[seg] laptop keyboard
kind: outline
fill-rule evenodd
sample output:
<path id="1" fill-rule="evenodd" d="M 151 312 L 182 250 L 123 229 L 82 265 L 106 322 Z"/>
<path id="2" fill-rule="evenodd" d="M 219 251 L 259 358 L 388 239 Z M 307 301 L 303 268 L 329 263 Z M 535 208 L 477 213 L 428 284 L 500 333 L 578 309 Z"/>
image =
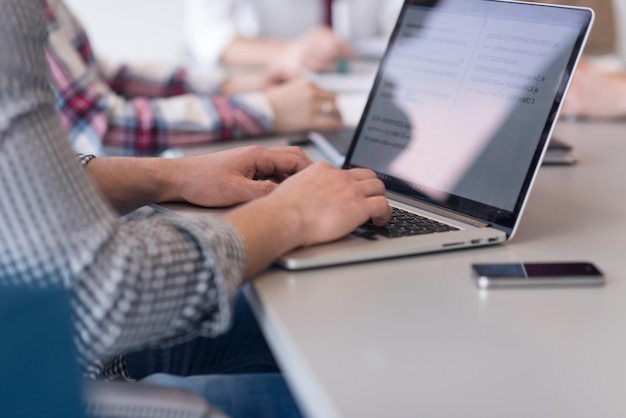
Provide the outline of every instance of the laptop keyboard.
<path id="1" fill-rule="evenodd" d="M 390 221 L 385 226 L 381 227 L 376 226 L 371 220 L 357 228 L 352 234 L 369 240 L 376 240 L 378 235 L 390 238 L 395 238 L 407 236 L 427 234 L 457 230 L 458 228 L 409 212 L 393 207 Z"/>

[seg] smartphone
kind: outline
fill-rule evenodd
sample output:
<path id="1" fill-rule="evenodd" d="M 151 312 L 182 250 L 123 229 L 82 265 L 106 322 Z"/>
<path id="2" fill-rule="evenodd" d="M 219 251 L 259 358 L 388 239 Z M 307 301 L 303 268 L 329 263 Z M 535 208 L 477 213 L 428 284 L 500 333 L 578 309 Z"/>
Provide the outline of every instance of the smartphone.
<path id="1" fill-rule="evenodd" d="M 603 274 L 596 266 L 588 262 L 538 262 L 533 263 L 521 262 L 517 263 L 472 264 L 474 282 L 481 289 L 520 287 L 547 287 L 570 286 L 602 286 L 605 282 Z"/>

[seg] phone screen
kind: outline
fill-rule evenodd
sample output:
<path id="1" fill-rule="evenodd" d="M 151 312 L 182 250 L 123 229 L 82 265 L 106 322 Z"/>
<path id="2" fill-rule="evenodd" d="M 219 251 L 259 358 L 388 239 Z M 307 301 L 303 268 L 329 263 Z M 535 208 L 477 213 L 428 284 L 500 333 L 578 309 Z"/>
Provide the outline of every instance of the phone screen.
<path id="1" fill-rule="evenodd" d="M 601 272 L 593 264 L 586 262 L 570 262 L 566 263 L 512 263 L 490 264 L 474 264 L 474 269 L 479 275 L 489 277 L 548 277 L 571 276 L 592 276 L 601 275 Z"/>
<path id="2" fill-rule="evenodd" d="M 476 264 L 472 265 L 475 275 L 476 284 L 481 288 L 527 286 L 557 286 L 580 285 L 604 285 L 604 279 L 600 270 L 590 262 L 559 262 L 557 263 L 510 263 Z"/>

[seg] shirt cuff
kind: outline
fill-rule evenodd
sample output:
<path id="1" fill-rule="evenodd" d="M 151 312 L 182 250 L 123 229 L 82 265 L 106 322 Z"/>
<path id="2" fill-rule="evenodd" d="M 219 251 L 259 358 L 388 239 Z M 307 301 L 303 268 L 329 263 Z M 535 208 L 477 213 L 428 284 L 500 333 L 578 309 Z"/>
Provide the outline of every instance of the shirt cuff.
<path id="1" fill-rule="evenodd" d="M 250 113 L 254 116 L 257 121 L 262 124 L 265 131 L 271 133 L 274 129 L 275 115 L 274 110 L 266 94 L 262 92 L 251 92 L 247 93 L 235 95 L 233 99 L 242 106 Z"/>
<path id="2" fill-rule="evenodd" d="M 83 167 L 87 165 L 92 159 L 96 158 L 96 156 L 92 154 L 77 154 L 77 158 L 78 158 Z"/>

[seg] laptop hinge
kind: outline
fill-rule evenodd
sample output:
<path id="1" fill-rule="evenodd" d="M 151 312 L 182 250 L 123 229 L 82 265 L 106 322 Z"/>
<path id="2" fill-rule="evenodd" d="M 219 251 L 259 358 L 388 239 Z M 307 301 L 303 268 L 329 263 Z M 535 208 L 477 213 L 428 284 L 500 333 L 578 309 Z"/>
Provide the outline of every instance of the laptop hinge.
<path id="1" fill-rule="evenodd" d="M 430 204 L 414 200 L 393 192 L 387 191 L 387 197 L 405 204 L 440 215 L 454 219 L 471 225 L 477 227 L 488 227 L 490 224 L 475 218 L 470 217 Z"/>

